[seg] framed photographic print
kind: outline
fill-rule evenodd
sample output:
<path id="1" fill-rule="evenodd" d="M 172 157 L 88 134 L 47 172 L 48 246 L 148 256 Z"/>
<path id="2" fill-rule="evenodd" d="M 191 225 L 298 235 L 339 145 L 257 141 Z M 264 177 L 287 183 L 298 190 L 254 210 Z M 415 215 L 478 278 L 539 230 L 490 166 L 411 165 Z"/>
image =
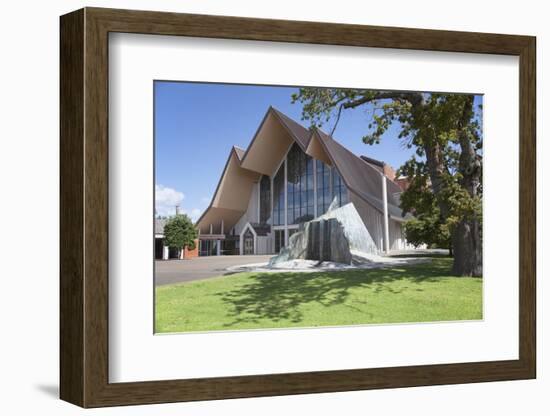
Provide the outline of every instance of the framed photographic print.
<path id="1" fill-rule="evenodd" d="M 535 291 L 535 37 L 89 8 L 61 16 L 61 399 L 85 407 L 92 407 L 523 379 L 536 376 Z"/>

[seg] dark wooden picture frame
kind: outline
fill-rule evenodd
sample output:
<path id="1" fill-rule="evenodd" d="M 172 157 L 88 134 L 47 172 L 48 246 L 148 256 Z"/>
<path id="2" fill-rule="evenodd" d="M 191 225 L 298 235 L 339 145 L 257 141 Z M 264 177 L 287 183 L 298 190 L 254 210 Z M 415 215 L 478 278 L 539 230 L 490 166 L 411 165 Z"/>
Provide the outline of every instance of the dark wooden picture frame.
<path id="1" fill-rule="evenodd" d="M 370 389 L 527 379 L 536 377 L 536 274 L 536 180 L 535 151 L 536 99 L 535 80 L 536 46 L 535 37 L 351 25 L 92 8 L 85 8 L 60 17 L 60 60 L 61 72 L 60 110 L 61 160 L 60 197 L 60 395 L 62 399 L 83 407 L 91 407 L 343 391 Z M 111 32 L 286 42 L 509 55 L 519 56 L 520 71 L 519 112 L 520 203 L 519 210 L 519 359 L 515 360 L 348 370 L 124 383 L 109 383 L 108 372 L 108 67 L 108 36 Z"/>

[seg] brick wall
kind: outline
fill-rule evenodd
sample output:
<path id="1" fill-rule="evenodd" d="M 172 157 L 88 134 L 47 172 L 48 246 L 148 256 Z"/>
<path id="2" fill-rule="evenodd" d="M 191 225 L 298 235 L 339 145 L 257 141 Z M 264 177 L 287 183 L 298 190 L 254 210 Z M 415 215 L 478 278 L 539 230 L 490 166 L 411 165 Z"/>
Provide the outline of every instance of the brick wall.
<path id="1" fill-rule="evenodd" d="M 199 253 L 199 242 L 197 238 L 195 241 L 195 249 L 193 250 L 189 250 L 188 247 L 185 247 L 183 251 L 183 257 L 184 259 L 188 259 L 196 257 L 198 257 Z"/>

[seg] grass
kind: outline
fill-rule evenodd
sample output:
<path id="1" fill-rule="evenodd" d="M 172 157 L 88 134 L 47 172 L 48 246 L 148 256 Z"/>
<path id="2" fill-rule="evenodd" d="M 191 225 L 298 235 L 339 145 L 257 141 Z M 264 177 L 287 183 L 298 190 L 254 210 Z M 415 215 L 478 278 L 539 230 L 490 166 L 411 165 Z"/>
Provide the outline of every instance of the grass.
<path id="1" fill-rule="evenodd" d="M 176 332 L 330 326 L 390 323 L 468 320 L 482 320 L 482 279 L 450 276 L 451 259 L 438 257 L 431 262 L 408 266 L 371 270 L 352 270 L 337 272 L 303 273 L 244 273 L 173 285 L 156 287 L 156 332 Z"/>

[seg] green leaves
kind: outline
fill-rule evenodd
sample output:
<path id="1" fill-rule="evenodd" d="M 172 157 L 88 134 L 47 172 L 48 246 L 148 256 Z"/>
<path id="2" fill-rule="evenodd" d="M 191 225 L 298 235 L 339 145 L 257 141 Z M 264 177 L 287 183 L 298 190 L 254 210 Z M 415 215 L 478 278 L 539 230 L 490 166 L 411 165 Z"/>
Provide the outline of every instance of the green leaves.
<path id="1" fill-rule="evenodd" d="M 436 215 L 428 216 L 424 216 L 407 221 L 404 228 L 407 241 L 416 247 L 425 244 L 430 248 L 451 248 L 451 234 L 449 224 L 448 224 Z"/>
<path id="2" fill-rule="evenodd" d="M 192 251 L 195 247 L 195 240 L 197 237 L 197 231 L 189 217 L 184 214 L 178 214 L 168 219 L 168 220 L 164 227 L 165 245 L 171 248 L 175 248 L 180 249 L 186 246 Z"/>

